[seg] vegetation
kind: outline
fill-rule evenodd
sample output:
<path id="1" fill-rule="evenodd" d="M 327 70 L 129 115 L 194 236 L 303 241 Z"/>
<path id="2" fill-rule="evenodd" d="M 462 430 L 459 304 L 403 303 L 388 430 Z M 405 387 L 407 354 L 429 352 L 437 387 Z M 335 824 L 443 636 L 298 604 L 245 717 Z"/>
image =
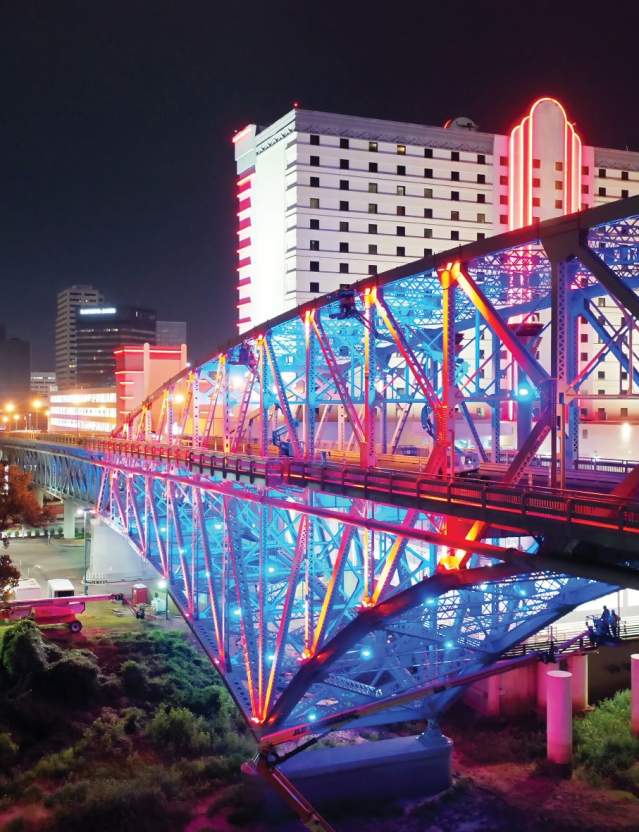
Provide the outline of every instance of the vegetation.
<path id="1" fill-rule="evenodd" d="M 253 743 L 230 698 L 208 663 L 182 634 L 148 628 L 129 631 L 121 626 L 98 634 L 80 650 L 44 636 L 31 621 L 24 620 L 5 629 L 0 647 L 0 828 L 73 832 L 77 830 L 136 832 L 151 828 L 160 832 L 184 828 L 197 801 L 221 793 L 239 782 L 239 765 L 254 753 Z M 248 813 L 239 810 L 241 788 L 235 801 L 223 810 L 229 817 L 236 811 L 239 823 Z M 4 826 L 2 812 L 11 809 Z"/>
<path id="2" fill-rule="evenodd" d="M 34 494 L 31 474 L 11 465 L 9 469 L 8 488 L 0 490 L 0 533 L 18 524 L 33 527 L 39 527 L 48 523 L 52 519 L 49 510 L 40 506 Z M 0 464 L 0 480 L 4 485 L 5 466 Z"/>
<path id="3" fill-rule="evenodd" d="M 609 785 L 631 791 L 639 796 L 639 739 L 632 735 L 630 727 L 630 690 L 617 692 L 613 698 L 604 700 L 592 711 L 574 722 L 575 758 L 578 774 L 594 785 Z"/>

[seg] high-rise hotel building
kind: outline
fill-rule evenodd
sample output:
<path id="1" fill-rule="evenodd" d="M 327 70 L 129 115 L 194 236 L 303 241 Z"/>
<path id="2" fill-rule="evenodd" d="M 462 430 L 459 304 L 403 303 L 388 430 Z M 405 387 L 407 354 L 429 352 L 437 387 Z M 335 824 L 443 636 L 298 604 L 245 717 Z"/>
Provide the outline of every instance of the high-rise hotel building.
<path id="1" fill-rule="evenodd" d="M 250 124 L 233 137 L 237 174 L 238 329 L 241 333 L 316 296 L 410 261 L 528 224 L 639 194 L 639 152 L 585 146 L 559 101 L 544 97 L 534 102 L 508 135 L 481 132 L 469 118 L 459 118 L 437 127 L 294 109 L 267 127 Z M 628 378 L 610 353 L 582 387 L 584 393 L 614 396 L 627 390 Z M 616 420 L 639 416 L 639 407 L 623 401 L 591 402 L 582 404 L 582 419 Z M 581 320 L 579 366 L 584 367 L 604 343 L 600 333 Z M 613 328 L 619 325 L 621 312 L 604 297 L 596 299 L 599 321 Z"/>
<path id="2" fill-rule="evenodd" d="M 508 136 L 480 131 L 470 119 L 460 118 L 438 127 L 294 109 L 267 127 L 249 125 L 233 136 L 237 174 L 238 255 L 238 328 L 240 333 L 315 296 L 413 260 L 519 226 L 639 193 L 639 153 L 584 146 L 560 103 L 552 99 L 539 99 Z"/>
<path id="3" fill-rule="evenodd" d="M 57 383 L 60 390 L 68 389 L 76 384 L 77 378 L 77 313 L 79 308 L 91 304 L 100 304 L 103 300 L 103 295 L 99 290 L 89 285 L 73 285 L 57 293 L 57 310 L 55 328 L 55 365 Z"/>

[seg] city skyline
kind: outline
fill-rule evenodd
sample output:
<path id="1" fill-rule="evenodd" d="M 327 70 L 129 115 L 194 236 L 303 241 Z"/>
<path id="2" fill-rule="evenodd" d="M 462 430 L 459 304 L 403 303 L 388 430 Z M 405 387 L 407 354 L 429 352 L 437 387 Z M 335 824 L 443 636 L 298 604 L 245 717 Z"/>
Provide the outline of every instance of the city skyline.
<path id="1" fill-rule="evenodd" d="M 5 302 L 8 331 L 33 342 L 34 365 L 51 366 L 55 293 L 74 283 L 91 283 L 133 305 L 152 305 L 161 317 L 188 321 L 193 355 L 205 355 L 235 333 L 235 229 L 233 133 L 252 121 L 266 125 L 297 102 L 309 109 L 438 125 L 450 117 L 469 115 L 484 130 L 507 133 L 521 113 L 521 102 L 549 93 L 566 102 L 586 143 L 606 147 L 639 149 L 639 119 L 627 106 L 636 64 L 630 27 L 615 27 L 615 48 L 594 65 L 575 59 L 573 51 L 560 45 L 585 43 L 602 37 L 589 17 L 553 7 L 552 38 L 542 37 L 551 4 L 536 4 L 534 18 L 528 8 L 502 10 L 498 4 L 483 3 L 407 12 L 390 37 L 381 38 L 376 16 L 341 7 L 337 17 L 324 12 L 311 28 L 303 26 L 293 11 L 256 8 L 241 13 L 195 3 L 190 17 L 161 4 L 151 22 L 143 10 L 128 10 L 124 27 L 118 9 L 41 9 L 36 15 L 15 7 L 5 14 L 2 76 L 13 79 L 5 95 L 6 125 L 0 140 L 5 242 L 0 257 L 0 271 L 9 288 Z M 525 26 L 539 31 L 522 46 L 512 33 Z M 371 46 L 383 47 L 384 61 L 371 58 Z M 455 35 L 455 61 L 448 58 L 451 30 Z M 256 64 L 268 67 L 261 80 L 254 73 Z M 35 289 L 24 304 L 23 285 Z M 335 44 L 328 61 L 324 47 Z M 246 12 L 253 25 L 244 26 Z"/>

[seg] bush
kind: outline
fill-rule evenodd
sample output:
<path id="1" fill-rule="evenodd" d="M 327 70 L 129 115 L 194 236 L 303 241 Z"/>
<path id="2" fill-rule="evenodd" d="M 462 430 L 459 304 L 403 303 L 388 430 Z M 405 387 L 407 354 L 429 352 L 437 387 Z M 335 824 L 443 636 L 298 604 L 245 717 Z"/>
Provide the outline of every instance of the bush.
<path id="1" fill-rule="evenodd" d="M 618 786 L 627 785 L 627 773 L 639 760 L 639 739 L 632 736 L 630 726 L 630 691 L 626 690 L 617 693 L 613 698 L 604 700 L 591 712 L 582 718 L 576 719 L 574 724 L 575 746 L 575 762 L 581 767 L 587 779 L 594 783 L 603 778 Z"/>
<path id="2" fill-rule="evenodd" d="M 79 760 L 74 747 L 70 747 L 59 752 L 50 754 L 42 758 L 33 769 L 33 774 L 37 777 L 56 779 L 64 779 L 72 772 L 79 767 L 81 761 Z"/>
<path id="3" fill-rule="evenodd" d="M 94 656 L 86 652 L 70 650 L 61 659 L 50 665 L 36 676 L 33 692 L 50 701 L 59 701 L 77 706 L 86 706 L 93 700 L 97 692 L 98 667 Z"/>
<path id="4" fill-rule="evenodd" d="M 185 756 L 192 756 L 208 751 L 211 746 L 211 736 L 207 730 L 204 718 L 196 716 L 186 708 L 181 707 L 175 708 L 162 705 L 157 710 L 147 727 L 147 734 L 158 750 L 167 752 L 172 755 Z"/>
<path id="5" fill-rule="evenodd" d="M 148 680 L 145 670 L 140 663 L 134 660 L 126 660 L 121 667 L 121 674 L 123 687 L 125 694 L 133 698 L 142 699 L 147 695 L 148 689 Z"/>
<path id="6" fill-rule="evenodd" d="M 5 732 L 0 731 L 0 771 L 6 771 L 11 767 L 15 760 L 18 752 L 18 747 L 12 739 L 10 734 Z"/>
<path id="7" fill-rule="evenodd" d="M 41 633 L 33 621 L 25 619 L 5 630 L 0 656 L 0 666 L 13 682 L 28 681 L 32 675 L 45 670 L 47 666 L 47 660 L 45 648 Z"/>

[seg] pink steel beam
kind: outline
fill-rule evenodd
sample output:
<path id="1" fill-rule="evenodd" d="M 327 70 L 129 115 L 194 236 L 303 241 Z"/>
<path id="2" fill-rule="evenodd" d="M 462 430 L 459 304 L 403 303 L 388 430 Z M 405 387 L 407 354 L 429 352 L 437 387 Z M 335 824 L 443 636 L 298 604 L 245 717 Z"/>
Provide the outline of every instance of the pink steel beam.
<path id="1" fill-rule="evenodd" d="M 256 370 L 255 366 L 250 366 L 246 380 L 241 403 L 231 446 L 231 452 L 238 452 L 240 444 L 244 434 L 246 418 L 253 388 L 256 376 Z"/>
<path id="2" fill-rule="evenodd" d="M 264 337 L 264 347 L 271 371 L 271 373 L 276 389 L 281 411 L 284 416 L 288 430 L 288 433 L 295 457 L 302 457 L 302 450 L 286 393 L 276 361 L 271 342 L 268 337 Z"/>
<path id="3" fill-rule="evenodd" d="M 220 625 L 220 615 L 217 598 L 213 583 L 213 568 L 209 541 L 204 516 L 201 489 L 194 485 L 192 491 L 196 517 L 196 521 L 199 527 L 207 579 L 207 588 L 213 624 L 218 650 L 218 654 L 223 665 L 226 666 L 225 648 Z"/>

